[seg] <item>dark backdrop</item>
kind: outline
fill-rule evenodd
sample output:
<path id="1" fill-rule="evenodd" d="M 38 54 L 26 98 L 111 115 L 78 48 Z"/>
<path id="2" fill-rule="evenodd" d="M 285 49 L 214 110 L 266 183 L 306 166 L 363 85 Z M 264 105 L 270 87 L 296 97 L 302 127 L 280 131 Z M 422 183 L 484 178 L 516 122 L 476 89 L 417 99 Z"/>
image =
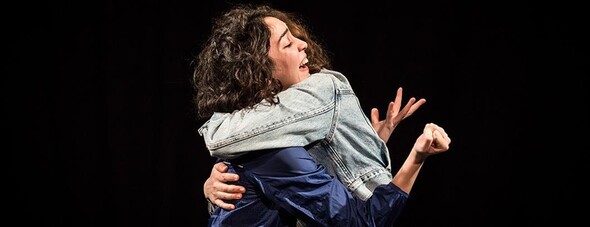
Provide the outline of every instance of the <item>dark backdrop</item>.
<path id="1" fill-rule="evenodd" d="M 301 14 L 333 56 L 334 68 L 348 76 L 367 114 L 371 107 L 379 107 L 383 112 L 399 86 L 404 87 L 404 101 L 411 96 L 427 99 L 427 104 L 397 128 L 389 144 L 395 170 L 399 167 L 424 124 L 433 121 L 444 127 L 453 139 L 450 152 L 430 158 L 422 170 L 406 207 L 397 222 L 398 226 L 515 226 L 554 223 L 566 224 L 585 219 L 583 209 L 573 208 L 586 202 L 581 183 L 588 179 L 583 170 L 587 153 L 588 124 L 587 17 L 582 7 L 565 2 L 554 4 L 533 2 L 452 1 L 376 1 L 325 3 L 318 1 L 275 1 L 274 7 Z M 3 124 L 9 167 L 5 183 L 9 223 L 15 226 L 205 226 L 208 217 L 201 185 L 209 174 L 213 162 L 196 130 L 204 121 L 196 118 L 192 107 L 190 82 L 193 57 L 209 33 L 211 18 L 227 8 L 232 1 L 149 1 L 60 1 L 4 3 L 2 17 L 5 57 L 3 69 Z"/>

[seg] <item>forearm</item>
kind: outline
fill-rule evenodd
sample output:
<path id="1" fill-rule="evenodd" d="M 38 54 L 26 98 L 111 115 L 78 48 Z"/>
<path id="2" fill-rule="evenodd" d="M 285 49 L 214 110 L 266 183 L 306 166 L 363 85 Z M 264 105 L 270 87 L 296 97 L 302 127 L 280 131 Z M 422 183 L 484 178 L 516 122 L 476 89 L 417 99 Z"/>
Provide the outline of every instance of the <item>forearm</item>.
<path id="1" fill-rule="evenodd" d="M 392 179 L 392 183 L 397 186 L 405 192 L 409 194 L 415 182 L 423 164 L 426 159 L 426 157 L 422 155 L 417 154 L 416 150 L 412 150 L 405 161 L 401 167 Z"/>
<path id="2" fill-rule="evenodd" d="M 205 142 L 212 156 L 227 159 L 232 159 L 241 156 L 246 149 L 250 151 L 257 150 L 272 149 L 289 146 L 305 146 L 312 142 L 325 138 L 331 129 L 329 122 L 333 121 L 336 105 L 336 83 L 340 84 L 339 78 L 325 74 L 319 74 L 302 81 L 277 94 L 280 103 L 273 105 L 263 101 L 250 109 L 244 109 L 229 113 L 216 113 L 199 130 L 199 134 L 204 137 Z"/>
<path id="3" fill-rule="evenodd" d="M 398 172 L 392 180 L 392 183 L 396 185 L 409 194 L 414 184 L 418 174 L 424 162 L 428 156 L 448 151 L 451 140 L 447 133 L 442 128 L 437 125 L 432 123 L 427 123 L 422 134 L 419 136 L 411 150 L 410 154 Z"/>
<path id="4" fill-rule="evenodd" d="M 232 159 L 242 155 L 247 151 L 272 149 L 289 146 L 304 146 L 326 137 L 330 129 L 330 124 L 318 124 L 318 122 L 329 122 L 333 117 L 334 103 L 326 103 L 314 104 L 318 99 L 306 100 L 309 104 L 280 99 L 282 103 L 270 106 L 259 106 L 251 110 L 244 110 L 228 114 L 216 114 L 199 130 L 212 156 L 225 159 Z"/>

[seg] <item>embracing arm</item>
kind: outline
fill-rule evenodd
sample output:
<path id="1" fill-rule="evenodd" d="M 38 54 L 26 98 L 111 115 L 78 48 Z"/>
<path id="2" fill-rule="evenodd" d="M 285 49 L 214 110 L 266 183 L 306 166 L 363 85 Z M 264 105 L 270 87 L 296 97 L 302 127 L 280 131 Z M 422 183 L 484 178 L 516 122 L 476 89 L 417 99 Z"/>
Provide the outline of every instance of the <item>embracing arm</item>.
<path id="1" fill-rule="evenodd" d="M 232 159 L 244 154 L 245 150 L 249 151 L 271 149 L 289 146 L 305 146 L 315 141 L 325 138 L 330 129 L 330 124 L 317 124 L 317 122 L 329 122 L 333 118 L 336 99 L 334 92 L 335 86 L 331 77 L 323 76 L 313 76 L 277 94 L 277 98 L 281 102 L 273 105 L 263 101 L 251 108 L 242 109 L 229 113 L 215 113 L 198 131 L 203 137 L 206 145 L 212 156 L 225 159 Z"/>
<path id="2" fill-rule="evenodd" d="M 371 109 L 371 118 L 372 124 L 381 139 L 387 142 L 391 134 L 400 122 L 411 115 L 427 101 L 422 98 L 417 101 L 414 97 L 410 98 L 402 110 L 400 110 L 403 94 L 403 90 L 401 87 L 397 89 L 395 100 L 389 103 L 385 120 L 379 120 L 379 112 L 377 108 Z M 243 191 L 243 187 L 227 184 L 232 178 L 237 178 L 238 174 L 227 173 L 227 167 L 222 163 L 218 163 L 212 170 L 211 175 L 205 183 L 204 188 L 205 197 L 214 204 L 228 210 L 233 209 L 233 205 L 224 201 L 240 198 Z M 412 165 L 409 163 L 414 163 L 416 157 L 410 156 L 406 161 L 406 163 L 399 172 L 398 180 L 403 181 L 413 179 L 407 176 L 409 172 L 417 175 L 420 165 Z M 407 185 L 408 183 L 402 184 Z"/>
<path id="3" fill-rule="evenodd" d="M 451 140 L 444 129 L 434 124 L 427 124 L 415 143 L 406 161 L 392 180 L 391 184 L 382 185 L 376 188 L 372 196 L 366 202 L 354 197 L 338 180 L 330 176 L 324 168 L 316 164 L 307 151 L 302 148 L 279 149 L 264 156 L 245 163 L 241 162 L 236 164 L 243 171 L 239 171 L 247 180 L 242 183 L 255 182 L 264 196 L 291 213 L 299 219 L 307 222 L 333 226 L 352 221 L 363 223 L 372 223 L 378 226 L 390 226 L 399 215 L 403 208 L 420 169 L 426 158 L 431 155 L 447 151 Z M 255 194 L 260 195 L 256 192 L 249 192 Z"/>
<path id="4" fill-rule="evenodd" d="M 292 147 L 290 148 L 276 149 L 267 153 L 256 156 L 248 161 L 232 163 L 233 168 L 242 176 L 244 185 L 256 192 L 252 192 L 243 200 L 245 204 L 253 194 L 261 195 L 286 210 L 291 214 L 309 224 L 324 226 L 391 226 L 402 210 L 408 197 L 407 193 L 391 183 L 379 186 L 375 190 L 373 196 L 366 201 L 357 198 L 337 179 L 329 175 L 326 169 L 316 163 L 306 150 L 301 147 Z M 238 205 L 238 211 L 243 208 L 248 209 L 252 204 Z"/>

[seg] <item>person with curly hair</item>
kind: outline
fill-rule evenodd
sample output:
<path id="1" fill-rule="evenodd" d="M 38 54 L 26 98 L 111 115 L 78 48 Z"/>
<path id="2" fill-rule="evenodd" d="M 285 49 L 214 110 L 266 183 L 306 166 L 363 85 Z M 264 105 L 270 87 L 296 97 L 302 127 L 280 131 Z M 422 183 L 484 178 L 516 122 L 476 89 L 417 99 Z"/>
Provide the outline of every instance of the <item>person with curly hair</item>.
<path id="1" fill-rule="evenodd" d="M 371 122 L 364 114 L 349 82 L 343 74 L 331 69 L 326 52 L 295 15 L 266 6 L 237 5 L 215 20 L 211 34 L 197 57 L 193 81 L 196 93 L 194 97 L 198 116 L 209 119 L 199 130 L 211 155 L 224 162 L 217 167 L 226 168 L 239 185 L 248 190 L 237 193 L 240 199 L 226 203 L 219 197 L 210 199 L 212 204 L 227 206 L 215 208 L 209 221 L 210 226 L 242 225 L 269 226 L 291 226 L 297 223 L 309 226 L 390 226 L 395 221 L 406 201 L 426 157 L 449 150 L 450 138 L 442 127 L 432 123 L 426 124 L 405 162 L 394 177 L 391 172 L 389 152 L 385 143 L 399 122 L 411 114 L 426 101 L 411 98 L 400 112 L 401 87 L 398 91 L 395 102 L 390 102 L 386 120 L 380 121 L 378 111 L 373 108 Z M 223 174 L 224 169 L 216 173 L 215 166 L 204 187 L 206 198 L 215 197 L 215 187 L 206 188 L 208 184 L 222 185 L 229 182 L 224 180 L 215 181 L 214 174 Z"/>

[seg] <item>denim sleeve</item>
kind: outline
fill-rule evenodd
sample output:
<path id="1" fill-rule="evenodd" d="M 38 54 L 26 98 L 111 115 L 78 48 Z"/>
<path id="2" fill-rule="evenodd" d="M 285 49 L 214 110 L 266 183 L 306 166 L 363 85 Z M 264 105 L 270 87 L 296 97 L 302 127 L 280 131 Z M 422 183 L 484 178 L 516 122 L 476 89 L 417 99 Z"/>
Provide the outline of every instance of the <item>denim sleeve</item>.
<path id="1" fill-rule="evenodd" d="M 288 146 L 304 146 L 318 140 L 326 138 L 331 129 L 334 116 L 336 94 L 334 82 L 331 77 L 318 75 L 307 79 L 278 94 L 279 104 L 273 105 L 263 102 L 250 109 L 244 109 L 230 113 L 215 113 L 208 122 L 199 129 L 212 156 L 227 159 L 236 158 L 248 151 L 278 148 Z"/>
<path id="2" fill-rule="evenodd" d="M 366 201 L 354 197 L 343 184 L 329 174 L 321 165 L 317 165 L 305 149 L 301 147 L 293 147 L 273 151 L 233 166 L 257 183 L 263 195 L 301 220 L 307 223 L 307 226 L 391 226 L 399 215 L 409 195 L 392 184 L 382 185 L 376 188 L 372 197 Z"/>

